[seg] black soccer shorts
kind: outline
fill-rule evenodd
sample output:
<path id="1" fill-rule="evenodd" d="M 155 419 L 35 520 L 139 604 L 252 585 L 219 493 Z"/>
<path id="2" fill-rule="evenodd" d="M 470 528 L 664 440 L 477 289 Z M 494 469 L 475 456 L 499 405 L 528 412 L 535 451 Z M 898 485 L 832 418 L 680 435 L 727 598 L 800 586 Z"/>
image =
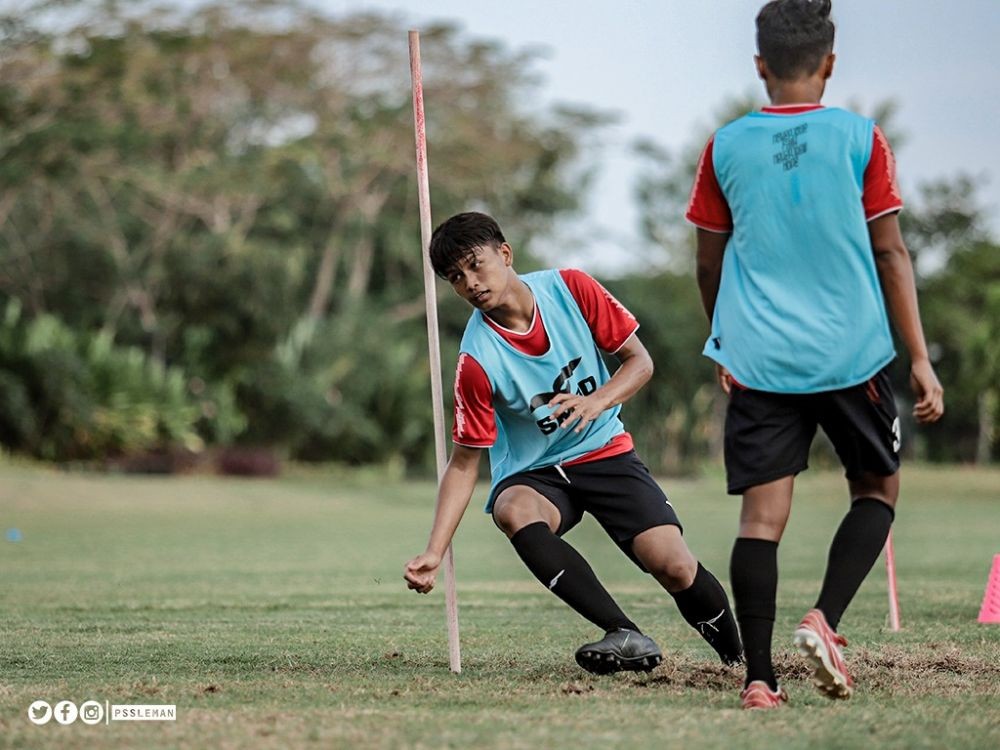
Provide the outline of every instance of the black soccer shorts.
<path id="1" fill-rule="evenodd" d="M 562 536 L 581 521 L 584 513 L 590 513 L 627 556 L 645 572 L 644 567 L 632 552 L 632 540 L 640 533 L 656 526 L 672 525 L 683 528 L 669 500 L 633 450 L 616 456 L 557 468 L 553 466 L 517 473 L 501 481 L 494 490 L 494 498 L 509 487 L 520 485 L 534 489 L 555 505 L 561 518 L 556 534 Z"/>
<path id="2" fill-rule="evenodd" d="M 809 451 L 818 425 L 832 441 L 849 480 L 861 478 L 866 473 L 889 477 L 899 469 L 900 423 L 886 367 L 868 380 L 848 388 L 811 394 L 781 394 L 748 389 L 734 383 L 730 396 L 725 425 L 725 460 L 729 494 L 740 494 L 749 488 L 801 472 L 807 468 Z"/>

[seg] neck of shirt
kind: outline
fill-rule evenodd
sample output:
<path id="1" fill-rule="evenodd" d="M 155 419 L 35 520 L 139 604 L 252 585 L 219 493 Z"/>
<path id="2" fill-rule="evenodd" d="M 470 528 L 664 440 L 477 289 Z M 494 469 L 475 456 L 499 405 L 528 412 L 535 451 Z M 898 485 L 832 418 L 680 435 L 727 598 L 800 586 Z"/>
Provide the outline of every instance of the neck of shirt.
<path id="1" fill-rule="evenodd" d="M 773 105 L 765 106 L 761 108 L 761 113 L 790 115 L 799 114 L 825 108 L 824 105 L 817 103 L 794 103 L 796 104 Z"/>

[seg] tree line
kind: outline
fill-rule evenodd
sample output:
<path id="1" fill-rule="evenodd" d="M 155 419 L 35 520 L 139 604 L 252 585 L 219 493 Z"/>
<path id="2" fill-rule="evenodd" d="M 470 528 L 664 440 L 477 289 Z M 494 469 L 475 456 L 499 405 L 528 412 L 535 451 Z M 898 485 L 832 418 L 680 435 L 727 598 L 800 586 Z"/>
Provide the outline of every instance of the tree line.
<path id="1" fill-rule="evenodd" d="M 218 445 L 264 446 L 296 460 L 398 464 L 418 470 L 432 466 L 430 405 L 405 27 L 396 19 L 371 13 L 334 19 L 307 7 L 266 2 L 206 3 L 186 12 L 139 3 L 42 3 L 0 22 L 0 444 L 10 451 L 54 461 L 89 461 L 177 449 L 196 454 Z M 535 54 L 468 37 L 450 24 L 422 30 L 434 216 L 478 208 L 497 216 L 518 252 L 521 271 L 555 261 L 539 249 L 555 222 L 580 214 L 596 164 L 602 131 L 615 114 L 584 106 L 540 105 Z M 722 404 L 709 363 L 698 355 L 707 328 L 691 273 L 692 232 L 681 219 L 697 153 L 707 133 L 696 133 L 689 147 L 674 154 L 650 142 L 635 144 L 647 167 L 635 190 L 655 269 L 602 280 L 637 314 L 658 372 L 625 413 L 628 426 L 654 468 L 685 471 L 719 452 Z M 928 185 L 903 215 L 905 234 L 919 266 L 925 325 L 948 396 L 948 417 L 909 446 L 923 459 L 989 461 L 995 455 L 1000 359 L 995 335 L 1000 317 L 1000 265 L 995 241 L 976 201 L 976 182 L 960 176 Z M 469 310 L 443 286 L 439 291 L 446 381 Z M 719 109 L 720 122 L 752 104 L 732 101 Z"/>

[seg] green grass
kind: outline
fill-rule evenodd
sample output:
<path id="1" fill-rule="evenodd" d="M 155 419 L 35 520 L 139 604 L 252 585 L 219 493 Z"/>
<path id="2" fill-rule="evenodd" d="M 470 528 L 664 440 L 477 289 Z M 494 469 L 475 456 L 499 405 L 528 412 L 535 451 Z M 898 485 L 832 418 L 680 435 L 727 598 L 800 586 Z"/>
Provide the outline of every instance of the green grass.
<path id="1" fill-rule="evenodd" d="M 456 540 L 463 661 L 462 675 L 448 673 L 442 592 L 423 597 L 404 590 L 401 565 L 424 547 L 433 503 L 433 485 L 384 479 L 372 473 L 297 474 L 280 480 L 241 481 L 204 477 L 161 479 L 70 474 L 0 463 L 0 532 L 20 528 L 21 542 L 0 540 L 0 747 L 361 748 L 371 747 L 556 748 L 570 747 L 979 748 L 1000 746 L 1000 627 L 975 623 L 992 555 L 1000 551 L 1000 472 L 907 467 L 895 536 L 904 630 L 887 633 L 884 567 L 879 562 L 842 624 L 858 686 L 854 700 L 835 704 L 815 694 L 789 645 L 791 630 L 816 596 L 829 540 L 847 505 L 842 478 L 810 471 L 799 480 L 791 524 L 780 552 L 781 575 L 776 633 L 777 660 L 792 701 L 786 710 L 761 714 L 738 711 L 739 675 L 719 667 L 655 583 L 637 572 L 591 521 L 568 537 L 585 554 L 624 607 L 665 648 L 666 662 L 650 675 L 591 676 L 576 668 L 572 651 L 596 632 L 533 580 L 475 501 Z M 664 481 L 696 554 L 725 580 L 738 509 L 717 476 L 695 481 Z M 38 699 L 177 704 L 177 722 L 33 727 L 26 718 L 27 706 Z"/>

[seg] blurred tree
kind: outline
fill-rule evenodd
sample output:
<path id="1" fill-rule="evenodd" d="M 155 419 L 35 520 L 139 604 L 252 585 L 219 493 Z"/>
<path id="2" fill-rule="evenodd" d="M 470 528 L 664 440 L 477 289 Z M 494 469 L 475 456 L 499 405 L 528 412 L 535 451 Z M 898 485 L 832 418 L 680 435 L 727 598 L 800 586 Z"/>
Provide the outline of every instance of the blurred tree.
<path id="1" fill-rule="evenodd" d="M 907 244 L 915 254 L 921 275 L 920 299 L 926 335 L 938 373 L 945 388 L 946 414 L 942 423 L 922 432 L 926 457 L 937 460 L 991 462 L 1000 431 L 1000 246 L 987 230 L 985 217 L 975 195 L 976 181 L 965 175 L 949 180 L 939 180 L 923 186 L 917 199 L 900 217 Z"/>
<path id="2" fill-rule="evenodd" d="M 206 3 L 186 11 L 145 2 L 42 2 L 0 24 L 0 299 L 19 299 L 28 316 L 53 315 L 80 331 L 103 332 L 113 343 L 141 347 L 154 361 L 183 368 L 192 382 L 232 385 L 248 421 L 241 441 L 279 445 L 300 457 L 370 461 L 393 455 L 410 462 L 424 460 L 431 426 L 426 356 L 421 347 L 422 287 L 406 30 L 397 20 L 368 13 L 333 19 L 304 4 L 266 2 Z M 533 54 L 467 38 L 452 26 L 440 25 L 421 34 L 435 217 L 474 207 L 496 214 L 530 266 L 530 242 L 556 215 L 577 209 L 592 167 L 585 154 L 607 115 L 582 108 L 538 106 Z M 455 335 L 459 326 L 455 310 L 444 315 L 446 332 Z"/>
<path id="3" fill-rule="evenodd" d="M 763 102 L 750 95 L 727 99 L 717 110 L 712 125 L 700 128 L 688 143 L 673 153 L 650 139 L 640 139 L 633 144 L 633 152 L 645 162 L 645 168 L 639 175 L 634 193 L 639 207 L 642 237 L 657 249 L 652 256 L 653 262 L 663 270 L 679 274 L 693 273 L 695 249 L 694 231 L 684 218 L 694 178 L 702 152 L 709 138 L 718 127 L 760 107 Z"/>

